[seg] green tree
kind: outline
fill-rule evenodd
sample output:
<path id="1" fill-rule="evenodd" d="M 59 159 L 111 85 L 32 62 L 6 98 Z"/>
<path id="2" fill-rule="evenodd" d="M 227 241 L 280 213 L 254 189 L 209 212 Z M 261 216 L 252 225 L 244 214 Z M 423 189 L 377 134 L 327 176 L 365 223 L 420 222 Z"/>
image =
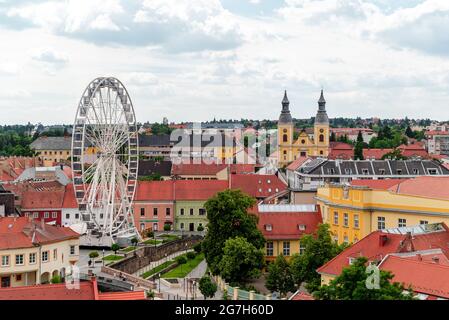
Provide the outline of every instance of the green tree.
<path id="1" fill-rule="evenodd" d="M 354 158 L 357 160 L 362 160 L 364 159 L 363 154 L 363 142 L 356 142 L 354 149 Z"/>
<path id="2" fill-rule="evenodd" d="M 387 153 L 382 156 L 382 160 L 388 159 L 399 160 L 406 160 L 407 158 L 407 157 L 402 155 L 401 150 L 397 149 L 395 149 L 392 151 Z"/>
<path id="3" fill-rule="evenodd" d="M 314 298 L 324 300 L 412 300 L 411 294 L 404 294 L 405 289 L 403 285 L 396 282 L 391 282 L 394 276 L 390 271 L 379 270 L 379 289 L 371 288 L 367 285 L 367 280 L 368 276 L 374 276 L 374 273 L 367 271 L 366 265 L 368 261 L 365 257 L 358 257 L 350 266 L 343 269 L 342 273 L 333 280 L 327 285 L 321 286 L 318 290 L 313 293 Z"/>
<path id="4" fill-rule="evenodd" d="M 178 265 L 182 265 L 187 263 L 187 259 L 186 256 L 182 255 L 178 256 L 175 258 L 175 262 L 176 261 Z"/>
<path id="5" fill-rule="evenodd" d="M 273 291 L 277 291 L 282 295 L 280 296 L 284 296 L 289 292 L 295 290 L 295 284 L 292 272 L 289 264 L 283 255 L 279 255 L 274 262 L 268 265 L 268 274 L 266 282 L 266 286 L 269 290 Z"/>
<path id="6" fill-rule="evenodd" d="M 115 243 L 113 243 L 111 247 L 111 250 L 114 251 L 114 254 L 117 254 L 117 252 L 120 248 L 121 247 L 117 244 Z"/>
<path id="7" fill-rule="evenodd" d="M 260 270 L 262 269 L 264 262 L 262 249 L 259 249 L 242 237 L 237 237 L 226 240 L 223 250 L 224 254 L 218 266 L 221 276 L 227 281 L 233 283 L 243 283 L 250 279 L 260 277 Z"/>
<path id="8" fill-rule="evenodd" d="M 50 281 L 53 285 L 54 284 L 62 283 L 62 280 L 60 276 L 58 275 L 56 275 L 52 277 Z"/>
<path id="9" fill-rule="evenodd" d="M 219 265 L 223 256 L 225 243 L 228 239 L 238 237 L 243 237 L 257 249 L 261 249 L 264 245 L 265 241 L 263 236 L 257 227 L 257 217 L 247 212 L 255 203 L 254 199 L 238 190 L 227 190 L 218 193 L 207 201 L 205 205 L 208 221 L 208 230 L 202 245 L 209 268 L 213 274 L 220 274 L 220 270 Z"/>
<path id="10" fill-rule="evenodd" d="M 304 247 L 304 251 L 302 255 L 297 254 L 293 255 L 291 262 L 291 267 L 295 282 L 298 287 L 304 282 L 307 284 L 306 287 L 311 293 L 320 286 L 320 276 L 315 270 L 337 255 L 344 249 L 344 246 L 340 246 L 334 241 L 332 239 L 328 224 L 320 224 L 315 234 L 313 235 L 306 235 L 301 238 L 301 243 Z"/>
<path id="11" fill-rule="evenodd" d="M 330 137 L 330 142 L 335 142 L 336 141 L 336 137 L 335 132 L 332 131 Z"/>
<path id="12" fill-rule="evenodd" d="M 99 253 L 97 251 L 93 251 L 89 253 L 89 257 L 90 259 L 94 259 L 98 257 L 99 257 Z"/>
<path id="13" fill-rule="evenodd" d="M 137 237 L 133 237 L 131 240 L 132 245 L 135 247 L 137 246 L 138 242 L 138 241 Z"/>
<path id="14" fill-rule="evenodd" d="M 199 282 L 199 288 L 204 297 L 205 298 L 203 299 L 215 297 L 214 296 L 217 290 L 217 285 L 214 283 L 212 281 L 209 276 L 205 276 L 201 278 Z"/>
<path id="15" fill-rule="evenodd" d="M 415 136 L 413 131 L 411 130 L 410 126 L 407 126 L 406 130 L 405 131 L 405 135 L 410 138 L 414 138 L 414 136 Z"/>

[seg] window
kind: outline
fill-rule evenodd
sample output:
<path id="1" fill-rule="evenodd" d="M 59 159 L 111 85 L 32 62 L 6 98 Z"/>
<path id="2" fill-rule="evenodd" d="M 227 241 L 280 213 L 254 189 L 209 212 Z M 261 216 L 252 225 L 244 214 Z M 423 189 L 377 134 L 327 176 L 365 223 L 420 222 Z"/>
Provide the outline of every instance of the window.
<path id="1" fill-rule="evenodd" d="M 36 262 L 36 253 L 30 253 L 29 256 L 29 263 L 31 264 L 35 264 Z"/>
<path id="2" fill-rule="evenodd" d="M 364 175 L 368 175 L 369 174 L 369 170 L 365 168 L 362 169 L 362 174 Z"/>
<path id="3" fill-rule="evenodd" d="M 348 213 L 344 213 L 344 226 L 347 227 L 348 227 L 349 223 L 349 218 Z"/>
<path id="4" fill-rule="evenodd" d="M 11 265 L 10 264 L 10 257 L 9 255 L 5 255 L 3 256 L 2 257 L 1 262 L 1 266 L 3 267 Z"/>
<path id="5" fill-rule="evenodd" d="M 283 142 L 287 142 L 288 141 L 288 137 L 287 134 L 284 134 L 283 137 Z"/>
<path id="6" fill-rule="evenodd" d="M 180 211 L 180 215 L 184 215 L 184 208 L 181 208 Z"/>
<path id="7" fill-rule="evenodd" d="M 398 227 L 406 227 L 406 219 L 403 219 L 399 218 L 398 221 Z"/>
<path id="8" fill-rule="evenodd" d="M 145 216 L 145 208 L 140 208 L 140 216 Z"/>
<path id="9" fill-rule="evenodd" d="M 15 264 L 18 265 L 23 265 L 24 263 L 24 256 L 23 254 L 19 254 L 15 256 Z"/>
<path id="10" fill-rule="evenodd" d="M 44 251 L 43 253 L 42 251 L 42 262 L 48 262 L 49 260 L 49 253 L 48 251 Z"/>
<path id="11" fill-rule="evenodd" d="M 334 168 L 328 168 L 327 172 L 329 173 L 327 174 L 335 174 L 335 172 Z"/>
<path id="12" fill-rule="evenodd" d="M 34 212 L 33 215 L 34 218 L 38 218 L 39 217 L 39 213 L 38 212 Z"/>
<path id="13" fill-rule="evenodd" d="M 273 242 L 267 242 L 266 245 L 266 255 L 269 256 L 273 256 L 274 254 L 274 247 Z"/>
<path id="14" fill-rule="evenodd" d="M 304 254 L 305 250 L 305 244 L 304 246 L 301 242 L 299 248 L 299 253 L 300 255 Z"/>
<path id="15" fill-rule="evenodd" d="M 65 215 L 66 219 L 70 219 L 70 214 L 67 214 Z"/>
<path id="16" fill-rule="evenodd" d="M 306 229 L 306 225 L 302 224 L 298 224 L 298 230 L 303 231 L 307 230 Z"/>
<path id="17" fill-rule="evenodd" d="M 206 215 L 206 209 L 202 208 L 200 208 L 199 211 L 199 215 Z"/>
<path id="18" fill-rule="evenodd" d="M 268 231 L 272 231 L 272 225 L 270 224 L 266 224 L 265 226 L 265 230 Z"/>
<path id="19" fill-rule="evenodd" d="M 413 170 L 413 174 L 417 175 L 419 172 L 417 168 L 414 168 Z"/>
<path id="20" fill-rule="evenodd" d="M 158 208 L 153 208 L 153 215 L 156 216 L 158 215 Z"/>
<path id="21" fill-rule="evenodd" d="M 377 220 L 377 226 L 378 224 L 377 229 L 380 230 L 385 229 L 385 217 L 378 217 Z"/>
<path id="22" fill-rule="evenodd" d="M 79 214 L 77 214 L 79 213 L 75 214 L 75 219 L 79 219 Z"/>
<path id="23" fill-rule="evenodd" d="M 70 248 L 70 255 L 75 255 L 76 253 L 76 247 L 73 245 L 71 245 Z"/>
<path id="24" fill-rule="evenodd" d="M 402 173 L 402 169 L 397 169 L 397 175 L 401 175 Z"/>
<path id="25" fill-rule="evenodd" d="M 337 225 L 338 225 L 338 219 L 339 221 L 338 217 L 339 218 L 338 216 L 338 212 L 334 212 L 334 224 Z"/>
<path id="26" fill-rule="evenodd" d="M 54 249 L 53 252 L 53 260 L 57 260 L 57 249 Z"/>
<path id="27" fill-rule="evenodd" d="M 420 223 L 420 225 L 424 225 L 428 224 L 428 221 L 424 220 L 421 220 Z"/>
<path id="28" fill-rule="evenodd" d="M 16 274 L 16 281 L 18 282 L 22 281 L 22 274 Z"/>
<path id="29" fill-rule="evenodd" d="M 305 144 L 305 140 L 303 138 L 301 141 L 302 144 Z"/>
<path id="30" fill-rule="evenodd" d="M 354 228 L 359 228 L 359 216 L 358 214 L 354 214 Z"/>
<path id="31" fill-rule="evenodd" d="M 283 242 L 283 255 L 285 256 L 289 256 L 290 254 L 290 242 Z"/>
<path id="32" fill-rule="evenodd" d="M 352 169 L 348 168 L 345 168 L 345 174 L 352 174 Z"/>
<path id="33" fill-rule="evenodd" d="M 348 236 L 346 234 L 344 237 L 344 240 L 343 240 L 345 244 L 348 244 L 349 242 Z"/>
<path id="34" fill-rule="evenodd" d="M 52 212 L 52 218 L 57 218 L 57 212 Z"/>
<path id="35" fill-rule="evenodd" d="M 170 216 L 171 212 L 170 213 L 170 208 L 166 208 L 166 216 Z"/>
<path id="36" fill-rule="evenodd" d="M 184 223 L 180 223 L 180 229 L 183 230 L 184 230 Z"/>
<path id="37" fill-rule="evenodd" d="M 190 214 L 191 216 L 194 215 L 194 209 L 192 208 L 190 208 Z"/>
<path id="38" fill-rule="evenodd" d="M 431 175 L 436 175 L 437 174 L 437 170 L 435 169 L 428 169 L 428 174 Z"/>
<path id="39" fill-rule="evenodd" d="M 324 142 L 324 136 L 325 135 L 321 134 L 319 136 L 319 142 Z"/>
<path id="40" fill-rule="evenodd" d="M 145 223 L 140 223 L 140 229 L 141 231 L 145 230 Z"/>
<path id="41" fill-rule="evenodd" d="M 49 218 L 49 212 L 45 212 L 44 215 L 45 220 L 46 219 Z"/>
<path id="42" fill-rule="evenodd" d="M 379 175 L 384 175 L 385 173 L 385 169 L 379 169 Z"/>

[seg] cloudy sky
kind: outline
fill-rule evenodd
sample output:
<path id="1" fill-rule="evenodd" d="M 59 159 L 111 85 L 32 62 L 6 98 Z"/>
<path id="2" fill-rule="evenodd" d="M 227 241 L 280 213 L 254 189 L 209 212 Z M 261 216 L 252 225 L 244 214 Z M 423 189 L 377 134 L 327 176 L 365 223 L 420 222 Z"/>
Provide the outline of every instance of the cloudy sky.
<path id="1" fill-rule="evenodd" d="M 398 117 L 449 119 L 449 1 L 445 0 L 124 0 L 85 0 L 51 1 L 0 0 L 0 123 L 72 123 L 80 95 L 88 83 L 97 76 L 114 76 L 122 80 L 130 93 L 136 110 L 138 121 L 161 121 L 164 116 L 171 121 L 199 121 L 223 118 L 276 119 L 279 114 L 283 90 L 287 89 L 294 118 L 307 118 L 314 115 L 320 88 L 324 87 L 329 117 Z"/>

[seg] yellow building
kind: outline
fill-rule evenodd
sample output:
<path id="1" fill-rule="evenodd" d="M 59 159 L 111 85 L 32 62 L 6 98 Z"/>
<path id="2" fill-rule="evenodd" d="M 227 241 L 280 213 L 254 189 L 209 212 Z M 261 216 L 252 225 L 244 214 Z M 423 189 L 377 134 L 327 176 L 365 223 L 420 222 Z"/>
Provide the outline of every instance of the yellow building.
<path id="1" fill-rule="evenodd" d="M 79 234 L 68 228 L 52 226 L 33 221 L 29 221 L 27 217 L 4 217 L 0 219 L 0 287 L 12 287 L 23 286 L 47 283 L 51 281 L 52 277 L 59 276 L 63 279 L 70 266 L 74 265 L 79 259 Z"/>
<path id="2" fill-rule="evenodd" d="M 53 166 L 57 163 L 65 162 L 70 160 L 71 152 L 71 137 L 51 137 L 41 136 L 31 143 L 30 148 L 34 150 L 39 158 L 43 163 L 44 166 Z"/>
<path id="3" fill-rule="evenodd" d="M 321 208 L 324 223 L 328 223 L 336 241 L 340 243 L 354 243 L 376 230 L 410 226 L 422 224 L 437 223 L 443 222 L 449 225 L 449 177 L 440 177 L 422 176 L 417 178 L 399 180 L 395 179 L 377 180 L 354 180 L 351 186 L 333 185 L 327 185 L 318 189 L 316 199 Z"/>
<path id="4" fill-rule="evenodd" d="M 330 137 L 329 121 L 325 107 L 326 102 L 323 93 L 322 89 L 318 104 L 319 106 L 314 125 L 313 133 L 309 133 L 305 130 L 302 130 L 296 140 L 294 138 L 294 126 L 289 108 L 289 101 L 285 90 L 283 101 L 282 99 L 282 109 L 278 124 L 278 152 L 279 166 L 284 166 L 295 160 L 300 156 L 321 156 L 326 157 L 329 152 L 329 135 Z"/>

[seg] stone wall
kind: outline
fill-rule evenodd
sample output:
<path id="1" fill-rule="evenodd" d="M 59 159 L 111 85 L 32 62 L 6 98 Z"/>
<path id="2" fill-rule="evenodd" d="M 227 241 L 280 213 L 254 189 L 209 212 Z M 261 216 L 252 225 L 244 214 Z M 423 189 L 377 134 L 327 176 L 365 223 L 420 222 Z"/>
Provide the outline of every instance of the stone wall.
<path id="1" fill-rule="evenodd" d="M 190 249 L 196 244 L 200 242 L 202 238 L 198 236 L 194 236 L 177 240 L 157 246 L 146 246 L 138 248 L 135 252 L 131 252 L 126 258 L 109 265 L 109 267 L 129 274 L 132 274 L 145 267 L 153 261 L 158 261 L 167 256 L 179 251 Z"/>

